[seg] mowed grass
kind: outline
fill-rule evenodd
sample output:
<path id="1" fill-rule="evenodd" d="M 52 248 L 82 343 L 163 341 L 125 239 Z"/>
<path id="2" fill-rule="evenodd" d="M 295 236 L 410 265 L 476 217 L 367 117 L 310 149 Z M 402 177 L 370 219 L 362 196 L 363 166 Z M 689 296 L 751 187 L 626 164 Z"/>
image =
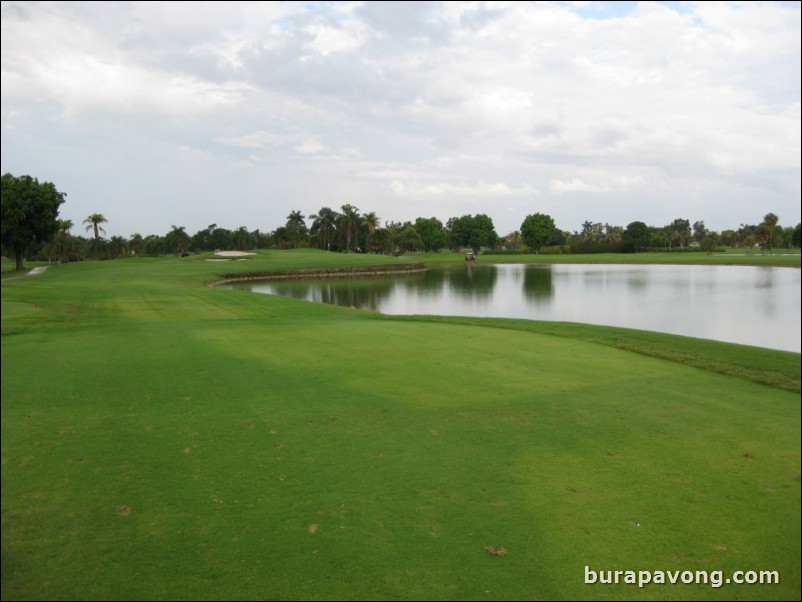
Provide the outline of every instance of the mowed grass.
<path id="1" fill-rule="evenodd" d="M 800 599 L 800 401 L 798 392 L 759 383 L 748 374 L 729 375 L 682 362 L 696 353 L 724 364 L 774 366 L 785 382 L 799 380 L 799 355 L 672 337 L 677 353 L 669 360 L 615 347 L 628 337 L 649 348 L 649 334 L 593 327 L 494 320 L 406 319 L 204 286 L 225 272 L 362 264 L 364 257 L 308 252 L 269 253 L 241 262 L 212 263 L 197 259 L 130 260 L 57 266 L 42 275 L 2 283 L 2 598 L 16 599 Z M 584 585 L 584 566 L 597 570 L 639 570 L 778 570 L 780 585 L 617 585 Z M 507 550 L 503 557 L 487 553 L 490 546 Z"/>

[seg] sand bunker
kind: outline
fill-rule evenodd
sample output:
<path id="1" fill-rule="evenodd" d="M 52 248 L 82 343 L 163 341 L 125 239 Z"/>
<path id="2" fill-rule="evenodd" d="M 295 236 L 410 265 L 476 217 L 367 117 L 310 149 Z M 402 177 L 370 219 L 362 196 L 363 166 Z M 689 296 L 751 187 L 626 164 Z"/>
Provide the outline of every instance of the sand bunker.
<path id="1" fill-rule="evenodd" d="M 214 254 L 223 257 L 239 257 L 257 254 L 253 252 L 233 251 L 221 251 Z"/>

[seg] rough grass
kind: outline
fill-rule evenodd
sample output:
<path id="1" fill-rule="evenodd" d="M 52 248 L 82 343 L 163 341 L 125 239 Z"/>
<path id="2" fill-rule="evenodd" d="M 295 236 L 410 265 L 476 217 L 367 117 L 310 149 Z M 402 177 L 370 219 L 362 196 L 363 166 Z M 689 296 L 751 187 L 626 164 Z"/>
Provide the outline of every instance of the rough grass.
<path id="1" fill-rule="evenodd" d="M 703 359 L 649 357 L 645 350 L 664 347 L 666 341 L 641 332 L 638 353 L 615 347 L 636 335 L 599 327 L 492 320 L 405 319 L 202 286 L 224 271 L 336 266 L 363 258 L 309 253 L 262 253 L 249 262 L 214 263 L 182 260 L 131 260 L 59 266 L 38 277 L 4 282 L 2 296 L 2 598 L 15 599 L 800 599 L 800 395 L 781 387 L 798 376 L 799 354 L 764 355 L 752 348 L 673 337 L 676 351 Z M 779 570 L 782 583 L 774 586 L 586 586 L 584 565 L 597 569 Z M 746 366 L 757 357 L 782 375 L 773 386 L 718 372 L 703 362 Z"/>

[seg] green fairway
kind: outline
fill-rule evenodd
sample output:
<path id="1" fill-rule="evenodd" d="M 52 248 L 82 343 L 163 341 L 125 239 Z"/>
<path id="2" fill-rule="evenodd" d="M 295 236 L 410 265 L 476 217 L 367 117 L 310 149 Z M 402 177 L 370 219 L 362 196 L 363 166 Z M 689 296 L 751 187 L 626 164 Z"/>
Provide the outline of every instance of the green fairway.
<path id="1" fill-rule="evenodd" d="M 23 278 L 4 270 L 2 289 L 2 599 L 784 599 L 800 599 L 800 354 L 586 325 L 458 318 L 396 317 L 208 286 L 225 274 L 405 263 L 422 259 L 306 252 L 261 252 L 241 261 L 211 262 L 212 254 L 180 259 L 131 259 L 52 266 L 44 275 Z M 586 585 L 585 566 L 593 570 L 676 571 L 778 571 L 779 585 Z"/>

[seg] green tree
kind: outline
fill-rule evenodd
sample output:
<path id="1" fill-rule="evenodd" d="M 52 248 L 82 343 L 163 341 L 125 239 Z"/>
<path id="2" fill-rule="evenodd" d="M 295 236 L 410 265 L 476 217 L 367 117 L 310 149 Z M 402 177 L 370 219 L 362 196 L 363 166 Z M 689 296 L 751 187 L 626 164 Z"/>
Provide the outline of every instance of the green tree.
<path id="1" fill-rule="evenodd" d="M 225 228 L 219 227 L 214 223 L 192 235 L 190 242 L 190 248 L 197 250 L 210 251 L 228 250 L 233 248 L 233 233 Z"/>
<path id="2" fill-rule="evenodd" d="M 128 243 L 122 236 L 112 236 L 109 240 L 108 247 L 109 257 L 113 259 L 126 256 L 128 253 Z"/>
<path id="3" fill-rule="evenodd" d="M 523 244 L 523 239 L 520 231 L 513 231 L 501 239 L 501 244 L 507 249 L 515 250 L 520 248 Z"/>
<path id="4" fill-rule="evenodd" d="M 427 218 L 418 217 L 415 221 L 414 228 L 422 240 L 423 249 L 428 252 L 435 251 L 439 251 L 446 246 L 446 231 L 441 221 L 435 217 Z"/>
<path id="5" fill-rule="evenodd" d="M 302 241 L 306 240 L 308 234 L 308 230 L 306 225 L 304 216 L 301 212 L 296 210 L 291 212 L 287 217 L 287 221 L 285 226 L 287 231 L 287 235 L 291 245 L 294 248 L 301 246 Z"/>
<path id="6" fill-rule="evenodd" d="M 764 216 L 763 221 L 757 228 L 757 238 L 762 247 L 764 252 L 767 248 L 769 252 L 780 243 L 782 242 L 777 240 L 776 229 L 779 219 L 778 215 L 771 213 L 769 213 Z"/>
<path id="7" fill-rule="evenodd" d="M 536 213 L 525 218 L 521 226 L 520 232 L 525 244 L 538 253 L 540 249 L 548 243 L 551 239 L 555 229 L 555 225 L 553 219 L 546 214 Z"/>
<path id="8" fill-rule="evenodd" d="M 704 238 L 710 233 L 707 229 L 703 221 L 698 221 L 693 224 L 693 237 L 695 241 L 701 243 Z"/>
<path id="9" fill-rule="evenodd" d="M 94 238 L 96 241 L 100 239 L 100 232 L 106 234 L 105 230 L 99 225 L 102 223 L 107 223 L 107 219 L 101 214 L 97 213 L 93 213 L 86 218 L 83 222 L 86 226 L 87 231 L 93 230 Z"/>
<path id="10" fill-rule="evenodd" d="M 721 244 L 728 246 L 734 247 L 738 246 L 739 237 L 735 231 L 731 229 L 721 231 L 720 240 Z"/>
<path id="11" fill-rule="evenodd" d="M 772 232 L 771 228 L 765 223 L 763 223 L 756 228 L 755 238 L 757 242 L 761 247 L 762 254 L 771 248 Z"/>
<path id="12" fill-rule="evenodd" d="M 408 225 L 401 231 L 395 234 L 393 238 L 395 249 L 395 255 L 399 256 L 405 252 L 412 252 L 417 251 L 424 247 L 420 236 L 412 225 Z"/>
<path id="13" fill-rule="evenodd" d="M 622 235 L 623 247 L 623 252 L 637 252 L 648 246 L 651 235 L 651 230 L 643 221 L 636 221 L 629 224 Z"/>
<path id="14" fill-rule="evenodd" d="M 700 243 L 700 248 L 708 254 L 712 254 L 717 247 L 720 241 L 720 235 L 714 232 L 708 232 L 707 234 Z"/>
<path id="15" fill-rule="evenodd" d="M 764 216 L 763 220 L 763 224 L 765 224 L 771 231 L 776 227 L 779 220 L 778 215 L 771 213 L 769 213 Z"/>
<path id="16" fill-rule="evenodd" d="M 313 220 L 311 228 L 312 235 L 318 248 L 328 250 L 332 242 L 336 232 L 338 217 L 338 213 L 328 207 L 322 207 L 317 214 L 311 215 L 308 218 Z"/>
<path id="17" fill-rule="evenodd" d="M 680 248 L 685 248 L 687 241 L 691 234 L 691 228 L 689 220 L 685 219 L 675 219 L 668 227 L 672 242 L 677 241 L 679 244 Z"/>
<path id="18" fill-rule="evenodd" d="M 594 223 L 588 220 L 582 223 L 582 230 L 580 235 L 583 241 L 587 241 L 592 240 L 593 236 L 593 229 Z"/>
<path id="19" fill-rule="evenodd" d="M 16 269 L 21 270 L 24 266 L 25 253 L 30 246 L 50 240 L 57 231 L 59 226 L 57 219 L 60 205 L 64 202 L 66 194 L 59 192 L 51 182 L 40 183 L 37 179 L 27 175 L 16 177 L 8 173 L 3 175 L 0 185 L 0 244 L 11 253 Z"/>
<path id="20" fill-rule="evenodd" d="M 166 254 L 167 243 L 164 237 L 156 235 L 148 235 L 143 240 L 143 250 L 146 255 L 154 257 L 160 257 Z"/>
<path id="21" fill-rule="evenodd" d="M 138 256 L 141 252 L 143 247 L 144 240 L 141 234 L 135 232 L 130 238 L 128 243 L 131 253 Z"/>
<path id="22" fill-rule="evenodd" d="M 469 246 L 476 255 L 483 246 L 492 247 L 496 245 L 498 241 L 498 236 L 496 232 L 491 218 L 484 214 L 478 214 L 474 216 L 468 215 L 457 218 L 453 218 L 449 220 L 449 236 L 452 247 L 462 247 Z"/>
<path id="23" fill-rule="evenodd" d="M 342 212 L 339 216 L 337 223 L 338 231 L 341 241 L 345 242 L 345 252 L 350 252 L 354 243 L 358 238 L 358 233 L 361 220 L 358 208 L 348 204 L 341 206 Z"/>
<path id="24" fill-rule="evenodd" d="M 392 253 L 394 249 L 393 242 L 394 232 L 388 228 L 378 228 L 374 234 L 372 242 L 373 246 L 376 251 L 386 255 L 388 255 Z"/>
<path id="25" fill-rule="evenodd" d="M 794 230 L 792 238 L 792 246 L 799 249 L 802 244 L 802 223 L 798 223 Z"/>
<path id="26" fill-rule="evenodd" d="M 375 212 L 369 212 L 363 216 L 362 225 L 367 229 L 367 252 L 372 252 L 372 239 L 380 224 L 380 219 Z"/>
<path id="27" fill-rule="evenodd" d="M 189 235 L 185 232 L 185 227 L 178 227 L 173 225 L 171 231 L 164 236 L 167 247 L 172 249 L 173 254 L 176 256 L 182 256 L 186 254 L 190 241 Z"/>
<path id="28" fill-rule="evenodd" d="M 249 251 L 251 244 L 251 236 L 247 229 L 244 225 L 233 232 L 233 243 L 236 249 L 243 251 Z M 285 227 L 286 239 L 289 245 L 297 244 L 297 239 L 294 233 L 290 233 L 288 228 Z"/>
<path id="29" fill-rule="evenodd" d="M 67 262 L 70 256 L 74 251 L 76 246 L 69 231 L 73 226 L 72 220 L 66 220 L 58 220 L 58 230 L 54 236 L 51 245 L 51 254 L 55 255 L 59 263 L 63 263 Z"/>

